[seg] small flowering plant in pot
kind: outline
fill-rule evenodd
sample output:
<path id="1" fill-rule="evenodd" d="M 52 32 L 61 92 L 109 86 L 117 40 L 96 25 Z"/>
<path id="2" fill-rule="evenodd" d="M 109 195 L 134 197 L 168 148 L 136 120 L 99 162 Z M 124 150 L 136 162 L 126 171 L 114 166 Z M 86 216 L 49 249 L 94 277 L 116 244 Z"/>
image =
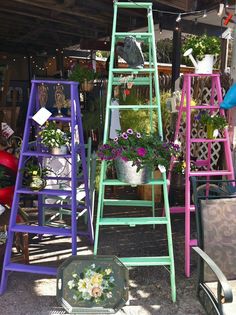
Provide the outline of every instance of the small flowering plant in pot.
<path id="1" fill-rule="evenodd" d="M 174 143 L 161 141 L 157 134 L 142 134 L 130 128 L 123 132 L 119 132 L 118 137 L 113 140 L 108 141 L 108 143 L 100 146 L 97 153 L 101 160 L 110 161 L 114 161 L 118 179 L 131 184 L 141 184 L 146 183 L 150 180 L 152 171 L 158 168 L 163 172 L 170 167 L 169 166 L 171 156 L 178 156 L 180 151 L 179 145 Z"/>
<path id="2" fill-rule="evenodd" d="M 40 135 L 41 142 L 45 147 L 49 148 L 51 153 L 54 154 L 66 154 L 68 150 L 68 148 L 70 141 L 70 137 L 68 134 L 57 127 L 55 122 L 47 122 L 44 128 L 39 132 L 39 137 Z"/>
<path id="3" fill-rule="evenodd" d="M 225 117 L 217 113 L 212 114 L 207 111 L 201 111 L 195 118 L 200 121 L 199 122 L 202 126 L 206 126 L 207 134 L 207 138 L 210 139 L 218 138 L 219 132 L 222 132 L 224 128 L 228 126 L 228 123 Z"/>
<path id="4" fill-rule="evenodd" d="M 42 167 L 43 166 L 39 163 L 34 163 L 33 161 L 29 161 L 21 171 L 24 175 L 24 180 L 25 184 L 31 188 L 33 190 L 40 190 L 44 188 L 45 188 L 46 184 L 46 179 L 45 181 L 44 176 L 46 176 L 50 170 L 50 169 Z"/>

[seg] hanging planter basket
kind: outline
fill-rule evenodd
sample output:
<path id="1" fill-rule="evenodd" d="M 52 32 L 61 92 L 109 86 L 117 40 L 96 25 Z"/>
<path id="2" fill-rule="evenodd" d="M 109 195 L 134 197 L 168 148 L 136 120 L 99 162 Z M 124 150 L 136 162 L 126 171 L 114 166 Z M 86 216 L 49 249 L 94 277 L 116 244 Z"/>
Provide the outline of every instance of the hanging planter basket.
<path id="1" fill-rule="evenodd" d="M 115 162 L 115 167 L 117 175 L 118 180 L 132 185 L 136 185 L 148 183 L 151 179 L 151 175 L 152 173 L 150 169 L 151 168 L 145 167 L 143 168 L 137 172 L 137 166 L 132 166 L 133 162 L 131 161 L 127 161 L 127 162 L 121 159 L 116 159 Z"/>

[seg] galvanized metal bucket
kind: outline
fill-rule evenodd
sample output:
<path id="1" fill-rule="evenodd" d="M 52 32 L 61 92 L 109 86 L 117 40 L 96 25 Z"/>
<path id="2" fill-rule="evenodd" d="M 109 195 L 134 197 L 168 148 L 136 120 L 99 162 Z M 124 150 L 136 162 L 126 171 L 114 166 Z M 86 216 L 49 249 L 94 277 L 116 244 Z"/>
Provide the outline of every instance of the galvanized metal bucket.
<path id="1" fill-rule="evenodd" d="M 137 172 L 137 166 L 132 166 L 132 161 L 127 161 L 127 162 L 121 159 L 117 159 L 116 161 L 115 159 L 115 167 L 117 175 L 118 180 L 127 183 L 134 185 L 144 184 L 149 182 L 151 178 L 151 172 L 150 168 L 147 167 L 143 168 Z"/>

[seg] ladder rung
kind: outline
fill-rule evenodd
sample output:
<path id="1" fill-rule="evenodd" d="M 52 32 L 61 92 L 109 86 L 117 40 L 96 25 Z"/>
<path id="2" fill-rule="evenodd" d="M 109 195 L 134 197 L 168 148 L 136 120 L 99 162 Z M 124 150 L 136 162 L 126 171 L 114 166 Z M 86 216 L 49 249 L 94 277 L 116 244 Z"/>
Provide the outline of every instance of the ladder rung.
<path id="1" fill-rule="evenodd" d="M 99 225 L 128 225 L 132 226 L 139 225 L 144 225 L 163 224 L 167 224 L 168 222 L 166 218 L 167 217 L 137 217 L 135 218 L 101 218 L 99 222 Z"/>
<path id="2" fill-rule="evenodd" d="M 122 8 L 135 8 L 139 9 L 148 8 L 152 8 L 152 3 L 138 2 L 139 3 L 131 2 L 121 2 L 115 1 L 115 5 L 116 3 L 117 7 Z"/>
<path id="3" fill-rule="evenodd" d="M 113 199 L 104 199 L 103 203 L 105 204 L 103 205 L 108 205 L 125 206 L 133 206 L 152 207 L 152 201 L 146 200 L 131 200 Z"/>
<path id="4" fill-rule="evenodd" d="M 185 206 L 172 206 L 174 207 L 170 207 L 170 213 L 185 213 Z M 190 212 L 195 212 L 195 207 L 194 205 L 190 205 Z"/>
<path id="5" fill-rule="evenodd" d="M 116 38 L 122 39 L 128 36 L 133 36 L 137 38 L 145 38 L 152 37 L 152 33 L 144 32 L 136 32 L 138 33 L 132 32 L 116 32 L 115 35 Z"/>
<path id="6" fill-rule="evenodd" d="M 19 195 L 20 193 L 25 194 L 32 194 L 30 195 L 39 194 L 47 195 L 58 196 L 62 196 L 60 195 L 67 196 L 71 196 L 72 192 L 68 190 L 61 190 L 43 189 L 39 191 L 33 190 L 32 190 L 25 188 L 21 188 L 16 190 L 16 191 Z"/>
<path id="7" fill-rule="evenodd" d="M 107 179 L 103 181 L 103 185 L 120 186 L 124 186 L 128 185 L 131 186 L 131 184 L 129 183 L 122 182 L 117 179 Z M 158 179 L 154 179 L 149 182 L 145 184 L 141 184 L 143 185 L 150 184 L 148 185 L 152 184 L 159 185 L 164 185 L 165 183 L 165 181 L 161 179 L 157 180 Z M 135 185 L 133 186 L 137 186 L 139 185 Z"/>
<path id="8" fill-rule="evenodd" d="M 137 105 L 109 105 L 109 108 L 114 109 L 124 110 L 131 109 L 137 109 L 135 110 L 144 109 L 156 109 L 156 111 L 158 107 L 157 105 L 153 106 L 155 105 L 139 105 L 135 104 Z"/>
<path id="9" fill-rule="evenodd" d="M 15 263 L 9 263 L 6 267 L 5 269 L 9 271 L 27 272 L 29 273 L 42 274 L 53 275 L 53 276 L 57 275 L 57 268 L 41 266 L 30 265 Z"/>
<path id="10" fill-rule="evenodd" d="M 133 79 L 132 78 L 132 83 L 135 85 L 148 85 L 149 87 L 150 83 L 150 77 L 148 76 L 139 76 L 137 77 Z M 113 75 L 112 84 L 115 85 L 122 85 L 125 83 L 120 79 L 121 78 L 116 76 L 115 78 Z"/>
<path id="11" fill-rule="evenodd" d="M 44 226 L 25 225 L 21 224 L 18 224 L 10 228 L 10 231 L 19 232 L 26 232 L 34 234 L 48 234 L 53 235 L 70 236 L 72 235 L 71 229 L 59 228 L 55 228 Z"/>
<path id="12" fill-rule="evenodd" d="M 190 176 L 227 176 L 232 175 L 234 174 L 230 171 L 226 170 L 222 170 L 214 171 L 216 170 L 212 170 L 208 171 L 192 171 L 190 172 Z"/>
<path id="13" fill-rule="evenodd" d="M 209 161 L 207 160 L 196 160 L 195 163 L 195 165 L 199 167 L 202 166 L 208 166 L 209 165 Z"/>
<path id="14" fill-rule="evenodd" d="M 127 72 L 127 73 L 131 72 L 135 74 L 142 73 L 153 73 L 157 70 L 154 68 L 140 68 L 142 69 L 135 68 L 137 69 L 129 68 L 113 68 L 112 71 L 114 73 L 122 73 Z"/>
<path id="15" fill-rule="evenodd" d="M 118 258 L 127 266 L 147 266 L 164 265 L 171 265 L 171 260 L 169 256 L 164 256 L 162 257 L 158 256 L 155 256 L 151 257 L 130 257 Z"/>
<path id="16" fill-rule="evenodd" d="M 71 154 L 53 154 L 46 152 L 29 151 L 28 151 L 26 151 L 21 154 L 24 156 L 37 156 L 46 157 L 50 158 L 50 157 L 54 156 L 58 157 L 71 158 Z"/>
<path id="17" fill-rule="evenodd" d="M 54 117 L 49 117 L 48 120 L 51 121 L 58 121 L 67 122 L 71 122 L 71 118 L 69 117 L 63 117 L 57 116 L 59 117 L 55 116 L 52 116 Z M 33 116 L 29 116 L 29 119 L 32 119 Z"/>
<path id="18" fill-rule="evenodd" d="M 192 138 L 189 140 L 193 143 L 205 143 L 220 142 L 227 142 L 227 139 L 225 138 L 217 138 L 213 139 L 199 138 Z"/>
<path id="19" fill-rule="evenodd" d="M 219 110 L 220 109 L 219 106 L 209 105 L 198 105 L 194 106 L 190 106 L 190 109 L 210 109 Z"/>

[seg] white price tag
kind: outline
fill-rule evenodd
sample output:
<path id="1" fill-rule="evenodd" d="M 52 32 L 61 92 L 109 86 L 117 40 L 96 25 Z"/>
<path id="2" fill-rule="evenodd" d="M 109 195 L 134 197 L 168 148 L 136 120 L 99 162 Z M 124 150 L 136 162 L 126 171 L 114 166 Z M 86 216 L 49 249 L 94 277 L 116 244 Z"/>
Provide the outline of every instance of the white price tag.
<path id="1" fill-rule="evenodd" d="M 46 109 L 46 108 L 43 107 L 31 118 L 40 125 L 43 125 L 48 119 L 52 114 L 51 112 Z"/>

